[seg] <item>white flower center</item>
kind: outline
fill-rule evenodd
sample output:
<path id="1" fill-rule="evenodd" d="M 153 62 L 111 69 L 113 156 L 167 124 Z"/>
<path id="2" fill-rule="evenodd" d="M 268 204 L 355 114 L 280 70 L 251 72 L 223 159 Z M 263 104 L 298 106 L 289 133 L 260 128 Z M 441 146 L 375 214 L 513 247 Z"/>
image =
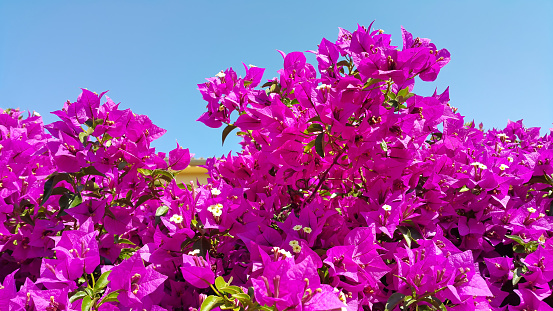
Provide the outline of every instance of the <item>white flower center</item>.
<path id="1" fill-rule="evenodd" d="M 182 223 L 183 219 L 183 217 L 177 214 L 174 214 L 170 219 L 170 221 L 177 224 Z"/>

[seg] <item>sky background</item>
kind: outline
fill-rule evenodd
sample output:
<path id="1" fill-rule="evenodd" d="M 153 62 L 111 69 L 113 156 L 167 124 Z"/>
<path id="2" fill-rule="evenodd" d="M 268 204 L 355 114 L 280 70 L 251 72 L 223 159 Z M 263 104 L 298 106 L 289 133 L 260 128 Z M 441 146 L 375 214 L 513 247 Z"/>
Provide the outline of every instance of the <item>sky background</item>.
<path id="1" fill-rule="evenodd" d="M 124 109 L 131 108 L 135 113 L 148 115 L 154 123 L 169 132 L 153 143 L 157 150 L 167 152 L 176 147 L 176 141 L 199 157 L 219 156 L 239 149 L 238 138 L 230 135 L 221 148 L 221 129 L 211 129 L 195 121 L 205 110 L 205 105 L 196 86 L 221 70 L 232 67 L 244 76 L 242 62 L 266 68 L 263 81 L 273 78 L 282 66 L 282 58 L 276 49 L 285 52 L 315 50 L 323 37 L 335 42 L 340 27 L 353 31 L 359 24 L 368 26 L 374 19 L 374 27 L 392 35 L 392 44 L 401 46 L 400 29 L 402 25 L 415 36 L 429 38 L 440 48 L 448 48 L 452 59 L 434 82 L 417 81 L 415 93 L 429 97 L 436 87 L 440 93 L 449 85 L 451 102 L 466 119 L 484 123 L 485 128 L 504 128 L 508 120 L 524 119 L 526 127 L 542 127 L 542 134 L 548 133 L 553 121 L 553 1 L 310 1 L 99 1 L 16 1 L 0 0 L 0 108 L 16 107 L 41 113 L 46 124 L 57 120 L 48 112 L 60 109 L 66 100 L 76 101 L 82 87 L 98 93 L 109 90 L 108 95 Z M 314 56 L 307 59 L 314 63 Z"/>

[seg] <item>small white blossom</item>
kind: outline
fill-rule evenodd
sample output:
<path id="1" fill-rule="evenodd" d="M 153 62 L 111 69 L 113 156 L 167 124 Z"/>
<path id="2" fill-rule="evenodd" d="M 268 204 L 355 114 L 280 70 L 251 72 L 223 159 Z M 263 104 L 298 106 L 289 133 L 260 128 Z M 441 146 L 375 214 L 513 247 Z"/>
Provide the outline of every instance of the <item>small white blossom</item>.
<path id="1" fill-rule="evenodd" d="M 488 168 L 487 167 L 487 166 L 479 162 L 475 162 L 471 163 L 472 166 L 476 166 L 483 170 Z"/>
<path id="2" fill-rule="evenodd" d="M 250 64 L 247 66 L 250 68 L 257 67 L 257 66 Z"/>
<path id="3" fill-rule="evenodd" d="M 292 228 L 294 231 L 298 231 L 302 229 L 302 225 L 296 225 Z"/>
<path id="4" fill-rule="evenodd" d="M 221 78 L 221 79 L 225 77 L 227 75 L 222 71 L 221 71 L 214 76 L 218 77 Z"/>
<path id="5" fill-rule="evenodd" d="M 499 169 L 503 171 L 504 170 L 510 167 L 504 164 L 501 164 L 499 168 Z"/>
<path id="6" fill-rule="evenodd" d="M 214 196 L 220 195 L 221 193 L 222 192 L 218 189 L 214 188 L 215 189 L 211 189 L 211 194 Z"/>
<path id="7" fill-rule="evenodd" d="M 212 205 L 207 208 L 207 210 L 213 214 L 213 216 L 217 217 L 222 215 L 222 213 L 223 205 L 219 203 L 218 204 Z"/>
<path id="8" fill-rule="evenodd" d="M 293 246 L 293 251 L 294 253 L 298 253 L 301 252 L 301 248 L 302 250 L 301 246 L 297 245 L 293 245 L 292 248 Z"/>
<path id="9" fill-rule="evenodd" d="M 308 234 L 312 232 L 312 229 L 309 227 L 305 227 L 304 226 L 303 231 Z"/>
<path id="10" fill-rule="evenodd" d="M 330 85 L 326 84 L 322 84 L 316 87 L 317 90 L 326 89 L 330 89 L 331 87 Z"/>
<path id="11" fill-rule="evenodd" d="M 299 242 L 296 240 L 291 240 L 289 243 L 289 245 L 293 247 L 294 246 L 299 245 Z"/>
<path id="12" fill-rule="evenodd" d="M 382 210 L 383 209 L 386 211 L 391 211 L 392 207 L 390 205 L 386 204 L 382 206 Z"/>
<path id="13" fill-rule="evenodd" d="M 174 214 L 170 219 L 170 221 L 177 224 L 182 223 L 183 219 L 183 217 L 177 214 Z"/>
<path id="14" fill-rule="evenodd" d="M 527 209 L 529 213 L 533 213 L 536 212 L 536 209 L 532 207 L 531 207 L 527 208 Z"/>
<path id="15" fill-rule="evenodd" d="M 511 157 L 507 157 L 507 158 L 509 162 L 513 162 L 515 160 Z"/>
<path id="16" fill-rule="evenodd" d="M 200 250 L 199 249 L 195 249 L 193 250 L 188 252 L 188 255 L 193 256 L 200 254 Z"/>
<path id="17" fill-rule="evenodd" d="M 277 252 L 283 255 L 288 258 L 289 258 L 293 257 L 291 253 L 285 250 L 281 249 Z"/>

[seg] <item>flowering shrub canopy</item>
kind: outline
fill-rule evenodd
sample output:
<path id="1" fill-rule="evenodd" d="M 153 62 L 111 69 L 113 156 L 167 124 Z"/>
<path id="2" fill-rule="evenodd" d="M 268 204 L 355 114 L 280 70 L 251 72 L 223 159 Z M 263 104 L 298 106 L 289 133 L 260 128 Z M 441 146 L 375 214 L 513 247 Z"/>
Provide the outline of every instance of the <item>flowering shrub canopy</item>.
<path id="1" fill-rule="evenodd" d="M 240 153 L 206 161 L 210 178 L 208 184 L 177 184 L 173 175 L 190 164 L 190 151 L 179 146 L 168 154 L 157 153 L 149 144 L 165 132 L 144 116 L 120 109 L 111 99 L 85 89 L 74 103 L 68 101 L 61 110 L 53 112 L 60 120 L 44 127 L 37 113 L 25 117 L 16 109 L 0 113 L 0 266 L 0 310 L 416 310 L 552 310 L 553 250 L 552 216 L 553 178 L 553 148 L 551 135 L 541 137 L 537 128 L 526 129 L 521 122 L 510 122 L 505 129 L 484 131 L 467 122 L 449 103 L 448 90 L 425 97 L 412 93 L 416 77 L 432 82 L 450 59 L 449 52 L 402 29 L 403 48 L 391 47 L 389 34 L 361 27 L 353 32 L 341 29 L 335 42 L 323 39 L 316 50 L 317 68 L 307 62 L 303 52 L 282 53 L 284 65 L 276 77 L 261 85 L 264 69 L 246 65 L 243 78 L 230 68 L 198 85 L 208 109 L 198 120 L 213 128 L 224 126 L 223 141 L 235 128 L 242 137 Z"/>

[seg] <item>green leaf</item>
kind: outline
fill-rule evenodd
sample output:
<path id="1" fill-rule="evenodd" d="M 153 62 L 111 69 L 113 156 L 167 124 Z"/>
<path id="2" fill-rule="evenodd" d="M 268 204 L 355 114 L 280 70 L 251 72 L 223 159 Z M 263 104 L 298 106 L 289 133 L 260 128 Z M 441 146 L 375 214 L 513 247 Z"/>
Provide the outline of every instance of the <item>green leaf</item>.
<path id="1" fill-rule="evenodd" d="M 82 168 L 78 173 L 84 176 L 91 175 L 95 175 L 99 176 L 106 177 L 105 174 L 104 174 L 100 172 L 93 166 L 88 166 L 90 167 Z"/>
<path id="2" fill-rule="evenodd" d="M 470 190 L 465 184 L 460 190 L 459 188 L 459 193 L 464 193 L 462 192 L 470 191 Z"/>
<path id="3" fill-rule="evenodd" d="M 82 203 L 82 196 L 79 194 L 75 194 L 75 195 L 71 201 L 69 208 L 72 208 L 77 206 Z"/>
<path id="4" fill-rule="evenodd" d="M 44 189 L 42 198 L 41 202 L 39 206 L 42 207 L 44 203 L 48 200 L 51 195 L 55 185 L 60 181 L 60 175 L 56 173 L 52 176 L 48 178 L 44 185 Z"/>
<path id="5" fill-rule="evenodd" d="M 84 287 L 84 291 L 88 294 L 87 295 L 90 297 L 94 296 L 94 294 L 91 288 L 87 287 L 85 289 Z"/>
<path id="6" fill-rule="evenodd" d="M 316 152 L 319 156 L 323 157 L 325 156 L 323 147 L 324 133 L 321 133 L 316 137 L 315 142 L 315 148 Z"/>
<path id="7" fill-rule="evenodd" d="M 117 164 L 117 168 L 120 170 L 123 170 L 128 164 L 129 163 L 123 160 Z"/>
<path id="8" fill-rule="evenodd" d="M 274 83 L 270 86 L 269 91 L 269 93 L 280 93 L 281 89 L 281 87 L 279 83 Z"/>
<path id="9" fill-rule="evenodd" d="M 84 291 L 78 291 L 69 298 L 69 302 L 72 303 L 77 300 L 82 299 L 86 296 L 87 296 L 87 293 Z"/>
<path id="10" fill-rule="evenodd" d="M 310 142 L 304 147 L 304 153 L 309 153 L 311 149 L 312 149 L 315 144 L 315 140 L 314 140 Z"/>
<path id="11" fill-rule="evenodd" d="M 225 286 L 227 287 L 222 287 L 221 290 L 222 291 L 226 293 L 231 294 L 243 293 L 242 289 L 240 287 L 236 286 Z"/>
<path id="12" fill-rule="evenodd" d="M 319 116 L 315 116 L 313 117 L 307 121 L 309 122 L 307 123 L 317 122 L 321 122 L 321 120 Z"/>
<path id="13" fill-rule="evenodd" d="M 72 208 L 82 203 L 82 197 L 78 194 L 73 193 L 69 192 L 65 192 L 60 198 L 58 202 L 59 204 L 60 209 L 58 213 L 58 216 L 65 215 L 63 214 L 65 210 L 65 209 Z"/>
<path id="14" fill-rule="evenodd" d="M 271 86 L 274 82 L 275 81 L 269 81 L 265 83 L 261 86 L 263 88 Z"/>
<path id="15" fill-rule="evenodd" d="M 386 142 L 385 141 L 381 141 L 383 142 L 380 142 L 380 146 L 383 151 L 386 152 L 388 151 L 388 147 Z"/>
<path id="16" fill-rule="evenodd" d="M 78 138 L 79 136 L 79 141 L 84 145 L 86 146 L 87 141 L 88 143 L 88 138 L 89 134 L 87 132 L 83 131 L 84 132 L 80 132 Z"/>
<path id="17" fill-rule="evenodd" d="M 238 128 L 235 125 L 229 124 L 225 128 L 222 133 L 222 144 L 223 146 L 226 139 L 226 137 L 236 128 Z"/>
<path id="18" fill-rule="evenodd" d="M 345 66 L 348 67 L 350 66 L 350 62 L 349 62 L 346 60 L 343 60 L 339 61 L 336 65 L 341 67 Z"/>
<path id="19" fill-rule="evenodd" d="M 409 88 L 407 87 L 403 89 L 398 92 L 397 95 L 400 96 L 405 97 L 408 93 L 409 95 Z"/>
<path id="20" fill-rule="evenodd" d="M 518 267 L 513 272 L 513 274 L 512 283 L 514 287 L 520 280 L 523 276 L 523 269 L 522 267 Z"/>
<path id="21" fill-rule="evenodd" d="M 132 255 L 140 248 L 138 247 L 134 248 L 125 248 L 121 249 L 121 250 L 120 254 L 118 258 L 123 260 L 132 257 Z"/>
<path id="22" fill-rule="evenodd" d="M 107 280 L 107 279 L 109 275 L 112 271 L 106 271 L 99 277 L 94 286 L 94 292 L 97 293 L 106 287 L 110 281 Z"/>
<path id="23" fill-rule="evenodd" d="M 224 304 L 224 302 L 223 298 L 216 296 L 208 296 L 203 302 L 200 308 L 200 311 L 209 311 Z"/>
<path id="24" fill-rule="evenodd" d="M 119 292 L 115 291 L 116 292 L 112 292 L 105 296 L 104 297 L 100 302 L 98 306 L 102 305 L 103 303 L 112 302 L 118 302 L 118 298 Z"/>
<path id="25" fill-rule="evenodd" d="M 364 84 L 363 89 L 369 88 L 368 87 L 379 82 L 383 82 L 385 80 L 377 79 L 370 79 Z"/>
<path id="26" fill-rule="evenodd" d="M 249 302 L 251 302 L 251 299 L 249 295 L 244 293 L 235 293 L 237 294 L 233 294 L 230 296 L 238 300 L 244 305 L 248 305 Z"/>
<path id="27" fill-rule="evenodd" d="M 166 170 L 159 169 L 155 169 L 152 173 L 152 175 L 159 177 L 160 177 L 163 179 L 164 179 L 169 182 L 173 180 L 174 179 L 174 175 L 170 172 Z"/>
<path id="28" fill-rule="evenodd" d="M 526 253 L 526 248 L 522 245 L 515 245 L 513 246 L 513 250 L 516 254 L 517 253 L 523 254 Z"/>
<path id="29" fill-rule="evenodd" d="M 129 240 L 124 238 L 118 238 L 116 242 L 116 244 L 121 244 L 136 245 L 136 244 Z"/>
<path id="30" fill-rule="evenodd" d="M 540 244 L 536 241 L 531 241 L 527 243 L 526 242 L 525 248 L 525 252 L 529 254 L 535 252 L 539 245 Z"/>
<path id="31" fill-rule="evenodd" d="M 402 294 L 403 293 L 396 292 L 391 295 L 386 303 L 385 307 L 385 311 L 390 311 L 394 309 L 396 305 L 397 305 L 405 300 L 406 295 Z"/>
<path id="32" fill-rule="evenodd" d="M 137 171 L 145 176 L 151 176 L 153 172 L 153 170 L 138 168 Z"/>
<path id="33" fill-rule="evenodd" d="M 91 310 L 92 304 L 92 298 L 89 296 L 85 296 L 82 303 L 81 308 L 82 311 L 87 311 Z"/>
<path id="34" fill-rule="evenodd" d="M 316 123 L 314 123 L 310 125 L 306 130 L 307 133 L 320 132 L 324 131 L 323 130 L 323 128 L 320 124 Z"/>
<path id="35" fill-rule="evenodd" d="M 228 286 L 229 285 L 225 282 L 223 277 L 220 276 L 215 279 L 215 284 L 216 288 L 220 290 L 220 289 Z"/>
<path id="36" fill-rule="evenodd" d="M 97 125 L 103 124 L 104 123 L 104 119 L 95 119 L 93 125 L 94 129 Z"/>
<path id="37" fill-rule="evenodd" d="M 155 216 L 158 217 L 164 216 L 168 213 L 169 207 L 165 205 L 161 205 L 163 206 L 158 207 L 156 211 Z"/>
<path id="38" fill-rule="evenodd" d="M 418 245 L 417 240 L 422 238 L 422 235 L 414 228 L 412 228 L 404 226 L 399 226 L 396 228 L 400 231 L 404 238 L 409 248 L 411 248 L 411 244 L 414 243 Z"/>
<path id="39" fill-rule="evenodd" d="M 520 237 L 515 235 L 505 235 L 505 237 L 506 237 L 513 240 L 522 245 L 526 245 L 525 244 L 524 240 Z"/>
<path id="40" fill-rule="evenodd" d="M 441 300 L 434 296 L 428 296 L 430 297 L 425 297 L 419 300 L 429 303 L 433 306 L 438 310 L 445 311 L 447 311 L 447 309 Z"/>
<path id="41" fill-rule="evenodd" d="M 154 196 L 149 194 L 145 194 L 140 197 L 135 204 L 135 207 L 139 207 L 140 206 L 147 201 L 153 198 Z"/>

